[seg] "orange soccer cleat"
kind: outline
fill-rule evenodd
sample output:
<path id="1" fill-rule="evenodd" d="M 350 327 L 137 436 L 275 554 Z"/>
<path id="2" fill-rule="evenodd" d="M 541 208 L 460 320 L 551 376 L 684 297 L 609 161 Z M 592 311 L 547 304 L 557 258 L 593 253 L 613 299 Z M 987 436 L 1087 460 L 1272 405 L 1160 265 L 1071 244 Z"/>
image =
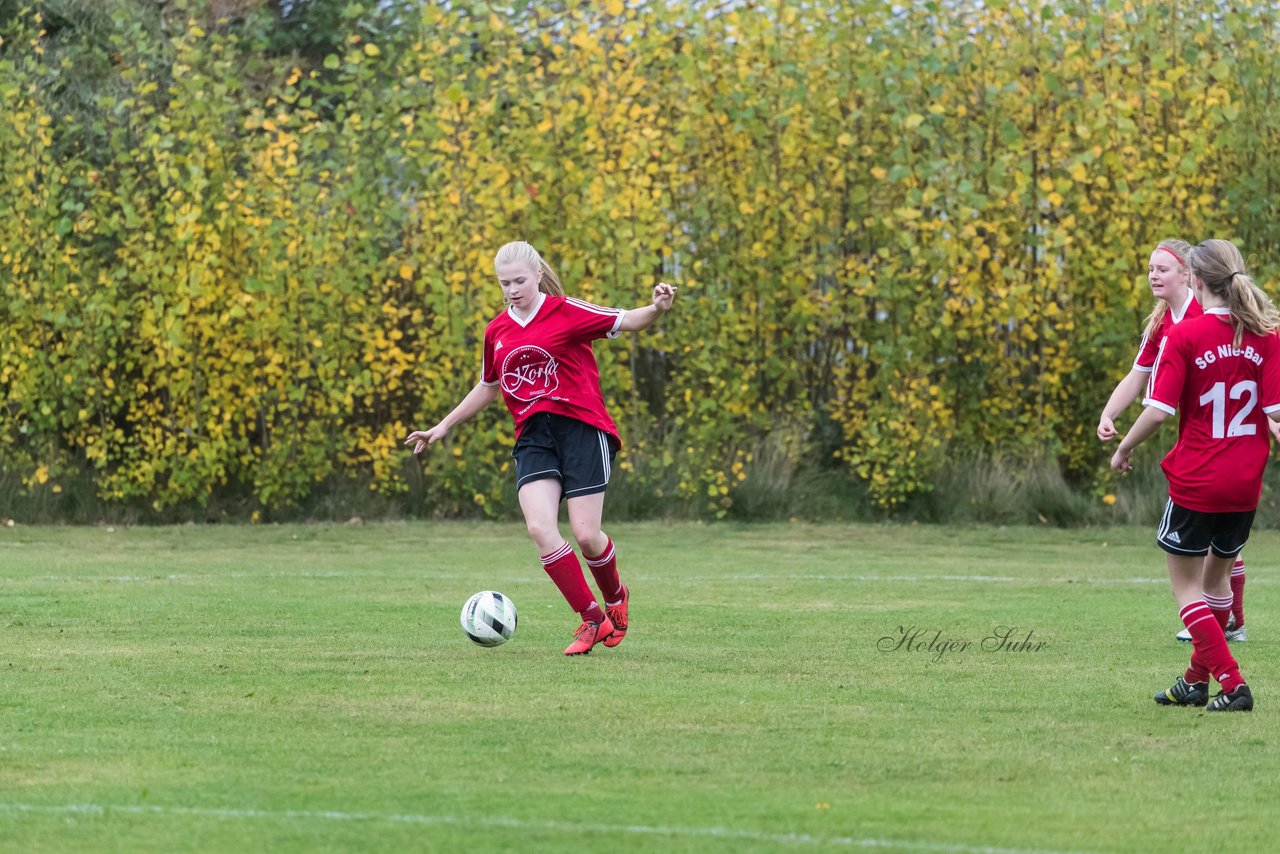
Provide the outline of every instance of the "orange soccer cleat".
<path id="1" fill-rule="evenodd" d="M 614 628 L 613 633 L 604 640 L 605 647 L 615 647 L 623 641 L 627 632 L 628 624 L 629 589 L 623 584 L 622 589 L 622 600 L 618 605 L 606 605 L 606 613 Z"/>
<path id="2" fill-rule="evenodd" d="M 614 625 L 607 616 L 603 622 L 584 621 L 575 632 L 574 640 L 564 651 L 564 655 L 580 655 L 589 653 L 596 643 L 608 640 L 615 632 Z"/>

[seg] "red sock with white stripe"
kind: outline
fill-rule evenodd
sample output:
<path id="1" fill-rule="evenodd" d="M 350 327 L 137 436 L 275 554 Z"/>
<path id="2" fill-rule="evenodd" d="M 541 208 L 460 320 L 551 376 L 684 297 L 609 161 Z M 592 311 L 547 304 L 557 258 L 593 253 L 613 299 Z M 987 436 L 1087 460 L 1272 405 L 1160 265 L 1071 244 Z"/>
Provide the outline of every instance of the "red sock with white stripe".
<path id="1" fill-rule="evenodd" d="M 622 597 L 622 587 L 616 566 L 616 555 L 614 545 L 611 539 L 607 538 L 607 544 L 601 555 L 594 557 L 587 556 L 584 550 L 583 556 L 607 604 L 615 605 L 621 603 Z"/>
<path id="2" fill-rule="evenodd" d="M 1203 598 L 1221 628 L 1225 631 L 1228 622 L 1232 613 L 1233 596 L 1221 597 L 1215 597 L 1205 593 Z"/>
<path id="3" fill-rule="evenodd" d="M 572 609 L 581 615 L 584 621 L 603 622 L 605 616 L 603 611 L 595 600 L 587 583 L 577 556 L 567 542 L 549 554 L 541 556 L 543 567 Z"/>
<path id="4" fill-rule="evenodd" d="M 1197 600 L 1180 609 L 1180 617 L 1193 638 L 1192 666 L 1200 664 L 1219 682 L 1223 691 L 1229 694 L 1244 682 L 1237 664 L 1228 647 L 1222 627 L 1205 601 Z M 1205 681 L 1201 678 L 1193 681 Z"/>
<path id="5" fill-rule="evenodd" d="M 1215 597 L 1205 594 L 1204 600 L 1218 624 L 1225 631 L 1231 612 L 1232 597 Z M 1190 665 L 1184 677 L 1187 682 L 1204 682 L 1209 678 L 1210 670 L 1203 657 L 1197 649 L 1193 649 Z"/>
<path id="6" fill-rule="evenodd" d="M 1235 618 L 1235 629 L 1243 628 L 1245 622 L 1243 604 L 1245 581 L 1245 564 L 1242 557 L 1235 561 L 1231 574 L 1230 583 L 1233 596 L 1232 614 Z"/>

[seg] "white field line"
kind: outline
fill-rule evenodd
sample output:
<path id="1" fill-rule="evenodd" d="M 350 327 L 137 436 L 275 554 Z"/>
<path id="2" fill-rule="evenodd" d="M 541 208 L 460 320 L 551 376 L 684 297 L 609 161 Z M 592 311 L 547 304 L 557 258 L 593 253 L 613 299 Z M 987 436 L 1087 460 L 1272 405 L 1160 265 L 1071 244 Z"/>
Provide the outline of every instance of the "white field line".
<path id="1" fill-rule="evenodd" d="M 666 576 L 628 575 L 639 581 L 677 583 L 730 582 L 795 582 L 800 581 L 890 583 L 915 582 L 1129 585 L 1168 584 L 1166 576 L 1115 578 L 1100 577 L 1040 578 L 1021 576 L 972 575 L 858 574 L 792 574 L 780 572 L 775 574 L 686 575 Z M 72 575 L 0 576 L 0 582 L 16 583 L 21 582 L 142 583 L 161 581 L 189 581 L 219 579 L 292 578 L 314 578 L 405 579 L 413 577 L 408 573 L 382 573 L 297 571 L 285 572 L 181 573 L 161 575 Z M 424 580 L 472 580 L 476 576 L 469 574 L 437 573 L 426 571 L 417 576 Z M 505 583 L 534 583 L 543 580 L 544 576 L 503 578 Z M 1251 575 L 1249 584 L 1269 584 L 1272 579 Z"/>
<path id="2" fill-rule="evenodd" d="M 447 825 L 561 832 L 569 834 L 604 833 L 734 840 L 785 845 L 881 849 L 949 854 L 1057 854 L 1048 851 L 876 838 L 826 837 L 792 833 L 777 834 L 729 828 L 632 825 L 613 825 L 547 820 L 529 820 L 501 817 L 467 817 L 446 815 L 300 810 L 278 810 L 90 804 L 42 805 L 0 802 L 0 813 L 106 817 L 112 815 L 206 818 L 232 820 L 367 822 L 429 826 Z"/>
<path id="3" fill-rule="evenodd" d="M 1168 577 L 1097 578 L 1093 577 L 1065 578 L 1039 578 L 1022 576 L 966 575 L 928 575 L 894 574 L 873 575 L 757 573 L 722 576 L 680 576 L 675 580 L 702 581 L 712 582 L 717 580 L 740 581 L 779 581 L 928 582 L 989 583 L 1131 584 L 1168 583 Z"/>

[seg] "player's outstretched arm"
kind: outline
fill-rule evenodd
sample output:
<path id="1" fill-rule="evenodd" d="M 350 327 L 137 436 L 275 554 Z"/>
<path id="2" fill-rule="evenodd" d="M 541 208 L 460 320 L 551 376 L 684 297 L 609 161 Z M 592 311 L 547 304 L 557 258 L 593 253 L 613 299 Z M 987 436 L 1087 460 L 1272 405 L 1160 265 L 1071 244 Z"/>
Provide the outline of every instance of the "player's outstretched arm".
<path id="1" fill-rule="evenodd" d="M 404 441 L 405 445 L 413 444 L 413 453 L 417 454 L 430 445 L 442 439 L 452 427 L 471 418 L 498 397 L 500 392 L 497 385 L 488 386 L 483 383 L 478 383 L 454 409 L 437 424 L 427 430 L 411 432 Z"/>
<path id="2" fill-rule="evenodd" d="M 645 329 L 673 307 L 675 297 L 678 289 L 674 286 L 666 283 L 660 283 L 654 288 L 652 304 L 632 310 L 627 311 L 618 329 L 619 332 L 631 332 Z"/>
<path id="3" fill-rule="evenodd" d="M 1119 382 L 1110 397 L 1100 417 L 1097 429 L 1098 438 L 1102 441 L 1110 441 L 1118 435 L 1114 422 L 1116 417 L 1143 393 L 1149 373 L 1134 368 Z"/>

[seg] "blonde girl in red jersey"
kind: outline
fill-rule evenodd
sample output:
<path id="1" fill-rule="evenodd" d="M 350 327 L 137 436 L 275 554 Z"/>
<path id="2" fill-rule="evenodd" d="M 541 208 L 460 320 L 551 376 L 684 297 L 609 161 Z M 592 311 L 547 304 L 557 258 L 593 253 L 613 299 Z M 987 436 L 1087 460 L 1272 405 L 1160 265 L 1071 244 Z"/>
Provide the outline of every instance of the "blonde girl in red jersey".
<path id="1" fill-rule="evenodd" d="M 1161 705 L 1205 706 L 1211 711 L 1251 711 L 1255 701 L 1226 642 L 1224 631 L 1231 605 L 1230 567 L 1248 538 L 1261 491 L 1262 475 L 1270 450 L 1269 422 L 1280 421 L 1280 312 L 1249 276 L 1241 253 L 1229 241 L 1207 240 L 1188 253 L 1196 295 L 1206 314 L 1178 325 L 1162 342 L 1142 413 L 1114 453 L 1110 466 L 1117 471 L 1131 470 L 1130 455 L 1169 415 L 1179 412 L 1178 440 L 1161 464 L 1169 483 L 1169 498 L 1156 538 L 1165 553 L 1174 595 L 1194 645 L 1189 668 L 1170 688 L 1154 695 Z M 1211 676 L 1222 689 L 1210 703 L 1207 693 Z"/>
<path id="2" fill-rule="evenodd" d="M 1148 283 L 1156 302 L 1146 321 L 1138 353 L 1128 374 L 1117 384 L 1100 416 L 1097 431 L 1100 441 L 1110 441 L 1118 435 L 1113 421 L 1127 407 L 1142 396 L 1153 368 L 1158 347 L 1170 329 L 1182 320 L 1203 314 L 1191 288 L 1191 272 L 1186 260 L 1191 250 L 1191 245 L 1180 239 L 1173 238 L 1160 241 L 1151 253 L 1148 265 Z"/>
<path id="3" fill-rule="evenodd" d="M 544 569 L 581 620 L 565 655 L 587 654 L 598 642 L 612 648 L 622 642 L 628 630 L 629 589 L 619 579 L 613 542 L 601 529 L 604 498 L 613 460 L 622 442 L 605 406 L 591 341 L 645 329 L 672 308 L 677 288 L 663 282 L 654 287 L 651 304 L 632 310 L 605 308 L 566 296 L 561 282 L 532 245 L 522 241 L 504 244 L 495 257 L 495 270 L 507 307 L 485 329 L 481 379 L 456 407 L 434 427 L 410 433 L 405 442 L 416 455 L 501 396 L 513 416 L 517 437 L 514 451 L 518 499 L 531 537 L 538 549 Z M 574 550 L 559 532 L 559 504 L 565 502 L 573 536 L 603 595 L 599 602 L 594 598 Z"/>
<path id="4" fill-rule="evenodd" d="M 1148 282 L 1156 302 L 1147 319 L 1138 352 L 1130 371 L 1114 389 L 1099 419 L 1097 435 L 1104 443 L 1117 437 L 1114 421 L 1123 410 L 1143 395 L 1155 363 L 1156 354 L 1161 343 L 1172 328 L 1181 321 L 1200 316 L 1203 312 L 1191 289 L 1191 275 L 1187 260 L 1192 247 L 1183 240 L 1172 238 L 1160 241 L 1152 252 L 1148 264 Z M 1245 578 L 1245 564 L 1242 554 L 1232 567 L 1231 584 L 1233 595 L 1232 611 L 1226 631 L 1228 641 L 1241 642 L 1247 640 L 1243 607 Z M 1191 642 L 1191 634 L 1184 628 L 1175 635 L 1178 641 Z"/>

